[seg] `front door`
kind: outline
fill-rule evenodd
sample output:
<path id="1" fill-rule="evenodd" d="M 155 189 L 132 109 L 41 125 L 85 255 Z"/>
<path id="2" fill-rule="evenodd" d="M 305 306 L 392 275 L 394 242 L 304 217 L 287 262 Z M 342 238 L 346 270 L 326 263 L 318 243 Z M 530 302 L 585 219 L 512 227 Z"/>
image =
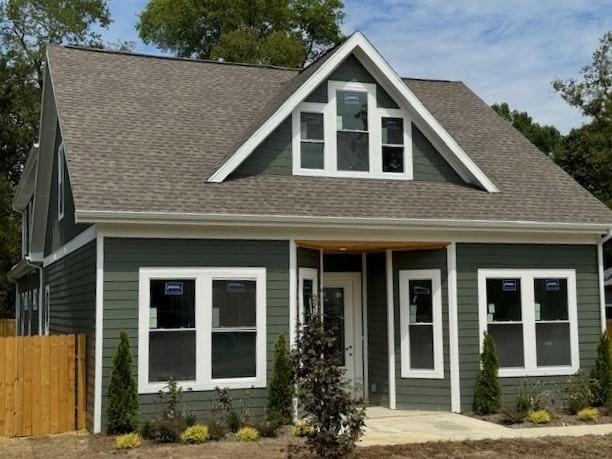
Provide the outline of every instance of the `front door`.
<path id="1" fill-rule="evenodd" d="M 346 378 L 356 387 L 356 394 L 363 396 L 363 381 L 362 317 L 361 286 L 361 273 L 324 273 L 323 280 L 323 306 L 324 326 L 336 329 L 338 334 L 338 356 L 345 371 Z"/>

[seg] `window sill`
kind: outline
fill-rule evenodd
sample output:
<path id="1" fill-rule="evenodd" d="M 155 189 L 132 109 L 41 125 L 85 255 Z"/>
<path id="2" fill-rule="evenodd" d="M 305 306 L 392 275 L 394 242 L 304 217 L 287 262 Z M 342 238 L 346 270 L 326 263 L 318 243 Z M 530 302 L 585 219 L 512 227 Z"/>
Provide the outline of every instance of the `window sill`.
<path id="1" fill-rule="evenodd" d="M 444 379 L 444 371 L 432 370 L 410 370 L 408 371 L 402 371 L 401 375 L 401 379 Z"/>
<path id="2" fill-rule="evenodd" d="M 554 367 L 545 367 L 533 369 L 516 368 L 516 369 L 505 368 L 507 369 L 500 368 L 498 374 L 500 378 L 525 377 L 559 376 L 569 376 L 575 374 L 580 369 L 579 366 L 556 366 Z"/>
<path id="3" fill-rule="evenodd" d="M 261 378 L 253 377 L 251 378 L 242 378 L 222 379 L 212 380 L 207 383 L 197 383 L 194 381 L 177 381 L 177 387 L 182 389 L 184 393 L 207 391 L 212 391 L 216 388 L 240 389 L 261 388 L 266 388 L 266 378 Z M 149 383 L 139 387 L 138 394 L 156 394 L 166 388 L 168 382 L 160 382 L 158 383 Z"/>

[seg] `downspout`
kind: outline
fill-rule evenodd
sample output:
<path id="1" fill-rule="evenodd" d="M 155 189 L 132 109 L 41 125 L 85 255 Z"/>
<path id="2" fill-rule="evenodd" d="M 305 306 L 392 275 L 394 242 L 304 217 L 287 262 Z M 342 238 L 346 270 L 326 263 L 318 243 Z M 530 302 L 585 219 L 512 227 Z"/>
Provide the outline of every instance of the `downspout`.
<path id="1" fill-rule="evenodd" d="M 607 329 L 606 310 L 605 299 L 604 274 L 604 270 L 603 249 L 604 244 L 612 239 L 612 230 L 608 230 L 607 234 L 603 236 L 598 243 L 597 248 L 598 263 L 599 283 L 600 307 L 600 311 L 601 329 L 602 333 L 605 333 Z"/>
<path id="2" fill-rule="evenodd" d="M 26 265 L 35 269 L 39 270 L 38 303 L 38 335 L 42 335 L 42 320 L 41 322 L 43 304 L 42 304 L 44 292 L 43 291 L 43 269 L 42 262 L 38 262 L 36 263 L 32 262 L 30 256 L 24 257 Z M 31 316 L 30 318 L 30 325 L 31 323 Z"/>

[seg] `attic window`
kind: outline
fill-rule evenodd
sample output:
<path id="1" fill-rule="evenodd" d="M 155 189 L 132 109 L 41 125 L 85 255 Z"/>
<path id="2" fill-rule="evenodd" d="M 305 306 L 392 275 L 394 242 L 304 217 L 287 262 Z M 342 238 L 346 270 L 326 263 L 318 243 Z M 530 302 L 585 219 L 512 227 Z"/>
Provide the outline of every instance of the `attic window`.
<path id="1" fill-rule="evenodd" d="M 401 109 L 388 109 L 377 106 L 377 84 L 368 83 L 328 81 L 329 103 L 303 102 L 293 111 L 293 175 L 312 175 L 344 177 L 394 179 L 412 180 L 412 144 L 410 132 L 411 122 L 407 113 Z"/>

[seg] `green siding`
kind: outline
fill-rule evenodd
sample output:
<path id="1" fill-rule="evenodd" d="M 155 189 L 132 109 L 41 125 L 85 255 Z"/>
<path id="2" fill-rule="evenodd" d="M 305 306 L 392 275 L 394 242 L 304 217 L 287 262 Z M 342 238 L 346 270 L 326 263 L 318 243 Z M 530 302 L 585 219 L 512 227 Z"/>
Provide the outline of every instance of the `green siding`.
<path id="1" fill-rule="evenodd" d="M 273 132 L 269 135 L 237 169 L 233 174 L 234 177 L 258 175 L 292 175 L 292 136 L 291 115 Z"/>
<path id="2" fill-rule="evenodd" d="M 396 405 L 398 409 L 450 410 L 451 403 L 450 396 L 449 358 L 447 284 L 447 274 L 446 249 L 438 250 L 408 251 L 399 251 L 393 253 L 395 341 L 396 365 Z M 399 270 L 439 269 L 441 273 L 442 301 L 444 373 L 444 379 L 431 379 L 401 378 L 401 344 L 400 321 L 399 282 Z"/>
<path id="3" fill-rule="evenodd" d="M 64 192 L 65 202 L 64 215 L 61 221 L 58 220 L 58 195 L 57 191 L 58 171 L 58 150 L 62 141 L 59 128 L 59 125 L 56 126 L 55 143 L 54 148 L 52 153 L 53 157 L 52 176 L 49 197 L 49 207 L 48 211 L 44 253 L 46 256 L 60 248 L 91 225 L 83 224 L 75 224 L 74 203 L 66 161 L 64 163 Z"/>
<path id="4" fill-rule="evenodd" d="M 388 406 L 389 401 L 388 394 L 388 367 L 387 334 L 387 310 L 386 287 L 386 262 L 385 253 L 372 253 L 367 255 L 367 323 L 368 351 L 368 398 L 370 404 L 375 405 Z"/>
<path id="5" fill-rule="evenodd" d="M 134 370 L 137 375 L 138 345 L 138 274 L 141 267 L 265 267 L 267 274 L 267 329 L 268 381 L 270 376 L 274 341 L 280 333 L 288 334 L 289 320 L 289 241 L 213 240 L 135 239 L 106 238 L 104 249 L 104 323 L 102 388 L 103 400 L 103 426 L 106 421 L 105 417 L 106 397 L 111 361 L 118 339 L 119 331 L 127 331 L 131 342 L 134 360 Z M 209 403 L 214 392 L 186 392 L 183 399 L 202 422 L 210 416 Z M 159 410 L 154 394 L 139 395 L 141 413 L 144 419 Z M 266 389 L 252 390 L 252 405 L 255 414 L 262 414 L 266 397 Z M 233 391 L 233 396 L 238 397 L 241 391 Z"/>
<path id="6" fill-rule="evenodd" d="M 96 242 L 92 241 L 76 251 L 71 253 L 44 269 L 44 283 L 50 287 L 50 313 L 49 326 L 51 334 L 78 333 L 87 333 L 87 426 L 91 431 L 93 424 L 94 384 L 95 364 L 96 267 Z"/>
<path id="7" fill-rule="evenodd" d="M 479 365 L 478 283 L 476 271 L 480 268 L 553 269 L 576 269 L 579 336 L 580 367 L 588 372 L 593 363 L 597 342 L 601 331 L 598 283 L 597 255 L 595 246 L 565 245 L 457 244 L 458 317 L 459 329 L 459 355 L 461 383 L 461 410 L 472 410 L 473 391 Z M 505 401 L 512 400 L 517 388 L 525 378 L 500 378 Z M 563 381 L 566 377 L 538 377 L 529 379 L 533 381 L 540 380 L 551 387 L 556 383 Z"/>
<path id="8" fill-rule="evenodd" d="M 377 84 L 377 106 L 385 108 L 400 108 L 397 104 L 375 79 L 365 68 L 361 63 L 358 58 L 351 54 L 335 69 L 327 80 L 319 85 L 305 100 L 308 102 L 328 103 L 328 92 L 327 87 L 328 81 L 339 81 L 356 82 Z"/>
<path id="9" fill-rule="evenodd" d="M 465 183 L 457 173 L 440 154 L 419 129 L 412 123 L 413 164 L 413 174 L 414 180 L 423 181 L 449 182 L 458 183 Z"/>
<path id="10" fill-rule="evenodd" d="M 38 291 L 39 283 L 39 275 L 37 270 L 35 270 L 24 276 L 17 281 L 17 294 L 20 298 L 19 303 L 19 315 L 20 319 L 16 324 L 16 335 L 38 335 L 39 295 Z M 36 305 L 36 310 L 29 304 L 28 297 L 31 297 Z M 29 307 L 25 307 L 27 301 Z M 23 333 L 20 332 L 23 328 Z"/>

